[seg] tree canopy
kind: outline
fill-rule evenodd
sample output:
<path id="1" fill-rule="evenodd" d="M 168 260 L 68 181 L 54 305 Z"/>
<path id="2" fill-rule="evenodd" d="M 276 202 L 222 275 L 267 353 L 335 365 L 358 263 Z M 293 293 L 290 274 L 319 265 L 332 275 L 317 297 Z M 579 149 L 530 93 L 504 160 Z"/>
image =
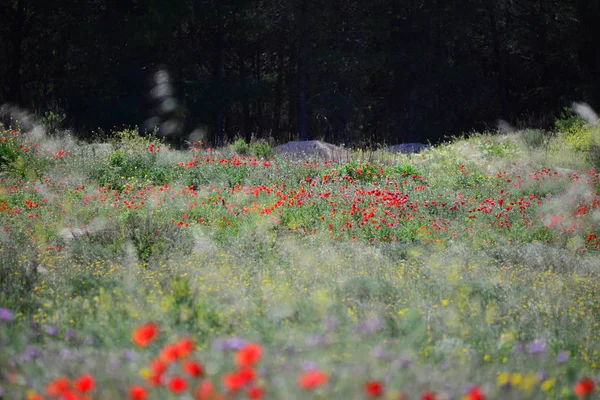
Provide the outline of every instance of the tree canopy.
<path id="1" fill-rule="evenodd" d="M 544 126 L 571 101 L 586 101 L 593 106 L 600 104 L 600 2 L 584 0 L 495 0 L 370 0 L 112 0 L 10 0 L 0 5 L 5 23 L 0 24 L 0 104 L 10 103 L 38 112 L 59 111 L 67 114 L 66 124 L 84 134 L 98 128 L 106 130 L 123 125 L 143 125 L 152 109 L 148 96 L 152 74 L 159 68 L 167 69 L 177 103 L 175 113 L 187 133 L 199 126 L 207 127 L 209 142 L 219 143 L 226 139 L 271 137 L 279 142 L 320 138 L 334 143 L 363 144 L 437 141 L 447 135 L 494 126 L 499 118 L 512 122 L 523 121 Z"/>

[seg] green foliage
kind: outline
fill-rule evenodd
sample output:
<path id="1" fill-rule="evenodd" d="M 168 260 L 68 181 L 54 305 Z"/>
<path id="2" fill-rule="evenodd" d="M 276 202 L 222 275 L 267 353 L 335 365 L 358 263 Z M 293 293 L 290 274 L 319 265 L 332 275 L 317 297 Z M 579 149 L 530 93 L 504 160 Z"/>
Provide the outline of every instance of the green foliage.
<path id="1" fill-rule="evenodd" d="M 235 141 L 232 145 L 233 149 L 236 153 L 240 155 L 245 156 L 250 154 L 250 146 L 245 140 L 240 138 Z"/>
<path id="2" fill-rule="evenodd" d="M 586 124 L 584 119 L 578 115 L 573 112 L 571 108 L 565 107 L 561 112 L 559 118 L 555 122 L 554 126 L 557 133 L 567 136 L 574 135 L 578 132 L 583 129 Z"/>
<path id="3" fill-rule="evenodd" d="M 395 156 L 388 165 L 355 162 L 335 167 L 328 163 L 302 162 L 277 159 L 267 163 L 248 158 L 221 158 L 218 152 L 149 152 L 148 142 L 128 135 L 89 168 L 99 170 L 93 181 L 76 177 L 82 161 L 49 165 L 44 185 L 14 179 L 9 188 L 0 190 L 0 218 L 8 230 L 0 230 L 0 302 L 19 314 L 8 337 L 7 322 L 0 320 L 0 343 L 3 355 L 24 376 L 42 377 L 29 386 L 41 392 L 50 378 L 73 373 L 71 364 L 52 365 L 65 347 L 90 361 L 89 370 L 103 386 L 102 394 L 114 398 L 123 397 L 125 382 L 140 380 L 138 374 L 162 346 L 185 334 L 197 342 L 196 354 L 216 381 L 231 368 L 232 349 L 240 340 L 261 343 L 264 351 L 257 370 L 273 398 L 287 398 L 298 393 L 297 376 L 305 359 L 313 361 L 331 376 L 331 383 L 318 390 L 332 398 L 353 398 L 361 388 L 354 375 L 366 380 L 395 371 L 402 362 L 402 373 L 394 376 L 399 388 L 418 397 L 424 386 L 419 377 L 427 376 L 427 387 L 441 392 L 449 381 L 460 383 L 445 394 L 460 397 L 463 384 L 472 384 L 474 369 L 489 398 L 509 393 L 515 397 L 546 398 L 540 388 L 502 387 L 495 384 L 503 370 L 533 374 L 542 369 L 569 391 L 578 377 L 594 370 L 595 358 L 578 358 L 577 351 L 593 354 L 598 337 L 594 323 L 599 317 L 595 295 L 598 291 L 596 202 L 588 187 L 599 179 L 592 171 L 578 171 L 581 177 L 544 168 L 527 158 L 526 170 L 505 170 L 512 148 L 496 141 L 486 147 L 506 152 L 481 158 L 479 143 L 433 150 L 422 156 Z M 158 341 L 137 350 L 135 359 L 123 361 L 123 351 L 132 347 L 131 330 L 145 320 L 159 323 Z M 542 338 L 549 344 L 543 355 L 513 350 Z M 22 361 L 26 345 L 43 348 L 44 356 L 29 363 Z M 102 376 L 114 358 L 124 363 L 115 376 Z M 23 385 L 7 385 L 10 398 L 22 398 Z M 572 350 L 569 363 L 556 363 L 557 352 Z M 112 181 L 123 189 L 110 191 L 95 184 Z M 142 176 L 155 168 L 165 172 L 160 178 Z M 568 194 L 575 184 L 582 184 L 582 193 Z M 438 367 L 442 362 L 457 366 L 451 371 Z M 164 393 L 152 392 L 149 398 L 162 398 Z M 277 386 L 269 371 L 278 371 Z M 192 191 L 186 183 L 197 178 Z M 61 233 L 68 225 L 72 236 Z M 576 371 L 565 379 L 568 367 Z M 156 187 L 153 180 L 169 185 Z M 86 152 L 74 150 L 75 158 Z"/>
<path id="4" fill-rule="evenodd" d="M 156 151 L 149 152 L 147 143 L 145 139 L 132 138 L 120 143 L 117 150 L 111 153 L 103 159 L 96 163 L 94 169 L 90 171 L 91 177 L 101 186 L 110 186 L 111 188 L 121 190 L 127 186 L 132 187 L 142 187 L 150 185 L 162 185 L 171 181 L 180 175 L 178 170 L 160 160 Z"/>
<path id="5" fill-rule="evenodd" d="M 269 143 L 265 140 L 257 140 L 250 143 L 250 153 L 257 158 L 268 159 L 274 156 L 274 151 Z"/>
<path id="6" fill-rule="evenodd" d="M 16 161 L 18 157 L 13 141 L 7 141 L 0 141 L 0 170 L 5 171 L 10 170 L 14 170 L 14 166 Z"/>
<path id="7" fill-rule="evenodd" d="M 48 111 L 44 113 L 44 116 L 40 120 L 40 122 L 45 128 L 48 133 L 55 133 L 62 125 L 66 118 L 66 114 L 61 114 L 57 112 L 52 111 Z"/>
<path id="8" fill-rule="evenodd" d="M 363 182 L 372 182 L 377 180 L 384 176 L 385 171 L 382 167 L 374 165 L 367 163 L 362 163 L 358 161 L 352 161 L 337 168 L 337 170 L 341 176 L 347 176 L 355 180 L 359 180 Z"/>

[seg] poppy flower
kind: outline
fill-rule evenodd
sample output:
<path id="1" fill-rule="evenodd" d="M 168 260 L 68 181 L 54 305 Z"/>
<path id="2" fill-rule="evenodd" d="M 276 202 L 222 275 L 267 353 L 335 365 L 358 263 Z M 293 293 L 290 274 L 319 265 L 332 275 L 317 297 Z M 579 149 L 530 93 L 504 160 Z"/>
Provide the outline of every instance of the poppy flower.
<path id="1" fill-rule="evenodd" d="M 230 391 L 234 392 L 242 388 L 246 382 L 242 376 L 237 372 L 230 372 L 222 377 L 222 382 L 224 387 Z"/>
<path id="2" fill-rule="evenodd" d="M 158 358 L 162 361 L 166 363 L 171 363 L 175 361 L 179 358 L 180 354 L 179 347 L 175 344 L 168 344 L 163 347 Z"/>
<path id="3" fill-rule="evenodd" d="M 467 394 L 466 393 L 465 400 L 485 400 L 485 397 L 481 391 L 480 386 L 475 386 L 477 387 L 473 387 Z"/>
<path id="4" fill-rule="evenodd" d="M 195 377 L 199 377 L 203 375 L 203 369 L 202 365 L 197 362 L 193 361 L 187 361 L 183 362 L 182 367 L 183 371 L 189 375 Z"/>
<path id="5" fill-rule="evenodd" d="M 129 390 L 129 400 L 145 400 L 147 397 L 147 391 L 144 387 L 140 386 L 131 386 Z"/>
<path id="6" fill-rule="evenodd" d="M 81 393 L 86 393 L 90 391 L 94 388 L 95 381 L 92 375 L 88 374 L 84 374 L 77 379 L 73 382 L 73 385 L 76 390 Z"/>
<path id="7" fill-rule="evenodd" d="M 262 388 L 256 386 L 252 386 L 247 389 L 246 394 L 249 399 L 260 399 L 263 397 L 264 391 Z"/>
<path id="8" fill-rule="evenodd" d="M 240 378 L 244 383 L 244 384 L 249 383 L 255 379 L 256 377 L 256 372 L 254 369 L 250 368 L 243 368 L 237 371 L 237 372 Z"/>
<path id="9" fill-rule="evenodd" d="M 437 398 L 437 397 L 434 392 L 430 391 L 425 391 L 421 396 L 421 400 L 436 400 Z"/>
<path id="10" fill-rule="evenodd" d="M 249 343 L 238 351 L 235 356 L 235 363 L 240 367 L 247 367 L 251 366 L 256 363 L 261 358 L 262 350 L 259 344 Z"/>
<path id="11" fill-rule="evenodd" d="M 192 352 L 194 350 L 195 344 L 194 340 L 190 338 L 186 337 L 180 339 L 176 344 L 175 342 L 175 346 L 177 349 L 179 358 L 187 358 Z"/>
<path id="12" fill-rule="evenodd" d="M 70 387 L 70 383 L 67 377 L 60 377 L 53 380 L 47 384 L 46 389 L 46 395 L 50 397 L 57 397 L 61 396 L 64 392 L 68 391 Z"/>
<path id="13" fill-rule="evenodd" d="M 582 379 L 576 383 L 573 389 L 574 394 L 578 397 L 584 397 L 592 393 L 594 389 L 594 381 L 588 378 L 584 378 Z"/>
<path id="14" fill-rule="evenodd" d="M 154 322 L 150 322 L 137 327 L 134 331 L 132 335 L 133 342 L 140 347 L 145 347 L 149 344 L 154 340 L 158 333 L 158 327 Z"/>
<path id="15" fill-rule="evenodd" d="M 158 375 L 159 376 L 163 374 L 166 370 L 167 368 L 167 364 L 161 360 L 160 359 L 156 359 L 150 362 L 150 369 L 154 375 Z"/>
<path id="16" fill-rule="evenodd" d="M 180 393 L 187 389 L 187 382 L 182 377 L 176 376 L 172 376 L 174 377 L 169 378 L 167 385 L 168 389 L 175 393 Z"/>
<path id="17" fill-rule="evenodd" d="M 301 374 L 298 378 L 297 382 L 300 387 L 307 390 L 313 389 L 317 387 L 325 384 L 328 380 L 327 374 L 321 371 L 317 370 L 310 370 L 312 371 L 307 371 Z"/>
<path id="18" fill-rule="evenodd" d="M 380 381 L 371 381 L 364 384 L 364 391 L 368 396 L 373 397 L 380 397 L 383 393 L 383 383 Z"/>

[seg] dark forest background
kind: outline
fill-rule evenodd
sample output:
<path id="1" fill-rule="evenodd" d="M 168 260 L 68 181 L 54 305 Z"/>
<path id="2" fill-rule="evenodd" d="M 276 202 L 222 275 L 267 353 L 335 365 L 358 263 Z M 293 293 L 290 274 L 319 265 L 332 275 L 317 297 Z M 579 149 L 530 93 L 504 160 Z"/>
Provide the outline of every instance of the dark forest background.
<path id="1" fill-rule="evenodd" d="M 142 125 L 152 112 L 148 96 L 152 74 L 162 67 L 169 71 L 178 103 L 174 114 L 185 124 L 182 133 L 204 125 L 211 144 L 236 137 L 272 138 L 278 141 L 313 139 L 350 144 L 436 141 L 447 135 L 493 127 L 498 119 L 545 127 L 573 100 L 600 106 L 600 0 L 142 0 L 8 0 L 0 3 L 0 103 L 11 103 L 43 115 L 47 110 L 68 116 L 62 124 L 84 135 L 99 128 L 105 130 L 124 125 Z"/>

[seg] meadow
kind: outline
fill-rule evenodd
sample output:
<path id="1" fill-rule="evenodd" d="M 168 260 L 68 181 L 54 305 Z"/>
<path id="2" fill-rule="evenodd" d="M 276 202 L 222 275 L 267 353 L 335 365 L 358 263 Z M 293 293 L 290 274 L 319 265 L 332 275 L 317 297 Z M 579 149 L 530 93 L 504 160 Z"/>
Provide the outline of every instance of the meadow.
<path id="1" fill-rule="evenodd" d="M 455 138 L 415 155 L 392 154 L 382 150 L 355 150 L 347 160 L 296 159 L 275 154 L 267 143 L 236 144 L 213 150 L 198 142 L 183 152 L 129 130 L 118 131 L 107 143 L 83 143 L 66 133 L 23 132 L 13 128 L 0 130 L 0 398 L 5 399 L 386 399 L 560 399 L 595 398 L 600 377 L 600 200 L 599 191 L 600 129 L 572 116 L 557 121 L 555 132 L 524 130 L 507 134 L 492 132 Z"/>

